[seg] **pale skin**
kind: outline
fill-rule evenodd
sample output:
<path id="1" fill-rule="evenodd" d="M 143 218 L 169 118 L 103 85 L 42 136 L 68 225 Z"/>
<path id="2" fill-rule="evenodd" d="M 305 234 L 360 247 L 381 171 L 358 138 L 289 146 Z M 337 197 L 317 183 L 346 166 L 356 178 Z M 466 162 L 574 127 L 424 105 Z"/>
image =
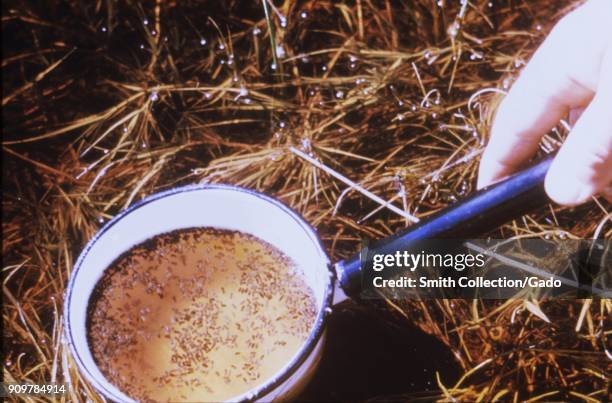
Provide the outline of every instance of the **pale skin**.
<path id="1" fill-rule="evenodd" d="M 590 200 L 593 196 L 600 195 L 612 200 L 612 0 L 590 0 L 564 17 L 554 28 L 525 67 L 498 109 L 492 127 L 490 140 L 484 152 L 479 169 L 478 188 L 483 187 L 516 172 L 533 156 L 543 135 L 564 119 L 569 119 L 572 129 L 555 157 L 545 180 L 545 190 L 553 201 L 563 205 L 577 205 Z"/>

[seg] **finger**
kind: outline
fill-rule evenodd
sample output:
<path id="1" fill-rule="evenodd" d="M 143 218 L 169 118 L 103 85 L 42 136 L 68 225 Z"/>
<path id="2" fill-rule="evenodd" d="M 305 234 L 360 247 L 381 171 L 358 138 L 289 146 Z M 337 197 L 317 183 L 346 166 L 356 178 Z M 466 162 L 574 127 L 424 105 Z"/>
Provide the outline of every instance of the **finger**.
<path id="1" fill-rule="evenodd" d="M 586 201 L 592 196 L 604 190 L 612 181 L 612 119 L 610 115 L 609 104 L 594 100 L 585 111 L 564 143 L 552 164 L 545 181 L 545 188 L 550 198 L 559 204 L 568 205 L 575 205 Z"/>
<path id="2" fill-rule="evenodd" d="M 491 130 L 491 137 L 482 157 L 479 170 L 478 187 L 483 187 L 510 174 L 516 170 L 534 154 L 543 135 L 558 123 L 567 113 L 569 106 L 551 95 L 551 89 L 538 88 L 533 90 L 528 89 L 530 81 L 537 81 L 536 74 L 528 74 L 524 73 L 499 108 Z"/>
<path id="3" fill-rule="evenodd" d="M 534 55 L 500 106 L 492 127 L 490 141 L 483 155 L 480 166 L 478 186 L 482 187 L 511 173 L 517 169 L 533 155 L 542 136 L 568 114 L 570 108 L 585 106 L 593 96 L 599 74 L 599 65 L 601 58 L 592 46 L 585 46 L 581 33 L 586 30 L 580 26 L 583 22 L 584 16 L 578 10 L 559 23 Z M 574 58 L 581 60 L 581 64 L 567 61 Z"/>
<path id="4" fill-rule="evenodd" d="M 605 196 L 612 182 L 612 75 L 608 72 L 612 71 L 612 46 L 602 64 L 602 74 L 597 94 L 578 120 L 553 162 L 545 181 L 545 187 L 549 197 L 560 204 L 569 205 L 575 205 L 586 201 L 592 196 L 601 192 Z"/>

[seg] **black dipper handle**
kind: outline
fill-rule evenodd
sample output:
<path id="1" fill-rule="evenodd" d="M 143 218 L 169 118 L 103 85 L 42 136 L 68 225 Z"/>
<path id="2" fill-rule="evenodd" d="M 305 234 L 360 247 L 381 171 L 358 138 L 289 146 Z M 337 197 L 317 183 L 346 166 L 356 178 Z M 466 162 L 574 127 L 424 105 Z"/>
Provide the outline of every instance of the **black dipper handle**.
<path id="1" fill-rule="evenodd" d="M 369 250 L 371 254 L 392 254 L 397 251 L 410 250 L 412 246 L 421 241 L 429 239 L 449 239 L 474 238 L 490 232 L 505 223 L 544 205 L 549 202 L 544 189 L 544 179 L 553 159 L 551 156 L 531 167 L 505 180 L 482 189 L 470 196 L 440 211 L 434 215 L 414 225 L 387 238 L 371 244 Z M 339 262 L 335 265 L 340 286 L 349 297 L 359 296 L 361 289 L 361 263 L 360 254 L 356 254 L 348 259 Z"/>

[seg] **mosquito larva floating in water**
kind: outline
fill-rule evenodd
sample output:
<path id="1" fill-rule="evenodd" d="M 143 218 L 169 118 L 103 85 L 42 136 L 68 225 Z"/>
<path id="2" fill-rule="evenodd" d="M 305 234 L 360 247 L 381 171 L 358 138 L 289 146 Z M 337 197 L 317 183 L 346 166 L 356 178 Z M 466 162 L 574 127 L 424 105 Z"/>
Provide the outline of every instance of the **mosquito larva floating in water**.
<path id="1" fill-rule="evenodd" d="M 271 245 L 253 236 L 238 232 L 208 228 L 194 228 L 162 234 L 132 248 L 113 263 L 98 283 L 89 304 L 88 337 L 95 361 L 106 378 L 126 394 L 138 400 L 175 401 L 221 401 L 240 395 L 263 383 L 277 372 L 291 359 L 308 337 L 316 314 L 314 295 L 299 269 L 291 259 Z"/>

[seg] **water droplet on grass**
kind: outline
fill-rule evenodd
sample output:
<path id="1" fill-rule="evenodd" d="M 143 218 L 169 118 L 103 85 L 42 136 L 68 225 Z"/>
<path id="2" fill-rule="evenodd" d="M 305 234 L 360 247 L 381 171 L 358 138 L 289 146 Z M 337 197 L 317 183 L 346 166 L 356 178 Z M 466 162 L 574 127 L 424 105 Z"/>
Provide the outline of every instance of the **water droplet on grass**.
<path id="1" fill-rule="evenodd" d="M 475 51 L 470 54 L 470 60 L 479 60 L 483 58 L 483 54 Z"/>
<path id="2" fill-rule="evenodd" d="M 454 21 L 449 27 L 447 31 L 448 35 L 452 37 L 453 38 L 457 36 L 459 32 L 460 28 L 460 24 L 458 21 Z"/>

